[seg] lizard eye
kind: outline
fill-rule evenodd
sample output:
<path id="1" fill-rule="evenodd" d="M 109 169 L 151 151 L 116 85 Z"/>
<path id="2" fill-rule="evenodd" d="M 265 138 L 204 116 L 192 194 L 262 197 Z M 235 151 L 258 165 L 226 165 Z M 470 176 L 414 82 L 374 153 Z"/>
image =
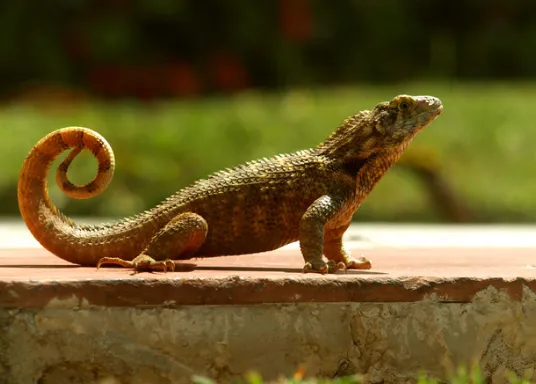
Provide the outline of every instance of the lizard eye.
<path id="1" fill-rule="evenodd" d="M 399 109 L 401 110 L 405 110 L 409 108 L 409 103 L 405 101 L 404 101 L 399 104 Z"/>

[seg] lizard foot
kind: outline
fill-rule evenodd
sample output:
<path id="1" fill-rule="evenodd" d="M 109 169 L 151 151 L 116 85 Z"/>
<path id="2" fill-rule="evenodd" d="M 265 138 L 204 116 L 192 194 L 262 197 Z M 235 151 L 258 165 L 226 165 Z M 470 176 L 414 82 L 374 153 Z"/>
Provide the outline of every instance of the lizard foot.
<path id="1" fill-rule="evenodd" d="M 168 259 L 157 261 L 151 257 L 145 254 L 141 254 L 135 258 L 131 261 L 113 257 L 107 257 L 101 258 L 97 264 L 97 270 L 101 266 L 105 264 L 112 265 L 117 265 L 122 266 L 128 268 L 132 268 L 135 272 L 150 271 L 161 271 L 165 272 L 169 270 L 173 272 L 175 269 L 175 264 L 172 260 Z"/>
<path id="2" fill-rule="evenodd" d="M 343 264 L 345 265 L 347 269 L 357 269 L 366 270 L 371 269 L 371 264 L 370 260 L 369 260 L 363 256 L 361 256 L 357 259 L 349 257 Z"/>
<path id="3" fill-rule="evenodd" d="M 318 273 L 323 274 L 332 273 L 336 273 L 340 271 L 346 272 L 346 265 L 342 262 L 336 262 L 331 260 L 326 263 L 322 261 L 323 262 L 316 262 L 314 263 L 308 262 L 304 265 L 303 272 L 306 273 Z"/>

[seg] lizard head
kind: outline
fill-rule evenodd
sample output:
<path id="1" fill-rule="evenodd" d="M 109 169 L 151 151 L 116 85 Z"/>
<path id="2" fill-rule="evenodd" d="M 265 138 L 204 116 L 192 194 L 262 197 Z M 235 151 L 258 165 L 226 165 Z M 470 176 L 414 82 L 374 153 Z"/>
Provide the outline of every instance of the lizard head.
<path id="1" fill-rule="evenodd" d="M 378 145 L 386 148 L 399 146 L 409 142 L 415 135 L 428 125 L 441 113 L 443 108 L 441 101 L 437 98 L 430 96 L 418 96 L 400 95 L 387 102 L 383 102 L 375 106 L 370 115 L 372 122 L 371 126 Z"/>
<path id="2" fill-rule="evenodd" d="M 345 120 L 343 124 L 329 137 L 319 145 L 320 152 L 340 158 L 351 159 L 365 158 L 380 151 L 401 153 L 417 133 L 431 123 L 442 111 L 442 104 L 439 99 L 431 96 L 420 96 L 398 95 L 390 101 L 377 104 L 372 110 L 363 111 Z"/>

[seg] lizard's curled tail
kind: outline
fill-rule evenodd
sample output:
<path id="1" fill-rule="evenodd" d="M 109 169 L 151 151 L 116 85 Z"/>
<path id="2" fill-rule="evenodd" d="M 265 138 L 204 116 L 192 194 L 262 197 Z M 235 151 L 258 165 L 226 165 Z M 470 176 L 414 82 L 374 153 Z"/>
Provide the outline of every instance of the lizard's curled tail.
<path id="1" fill-rule="evenodd" d="M 42 139 L 33 147 L 23 163 L 18 184 L 18 198 L 19 208 L 26 225 L 34 236 L 45 248 L 59 256 L 70 261 L 79 262 L 79 260 L 70 260 L 62 255 L 66 250 L 59 249 L 62 242 L 53 240 L 50 234 L 60 228 L 70 227 L 74 229 L 76 225 L 70 219 L 64 216 L 50 200 L 47 185 L 47 175 L 53 161 L 65 150 L 72 149 L 68 156 L 58 167 L 56 173 L 56 181 L 60 189 L 70 197 L 80 199 L 90 198 L 102 192 L 108 185 L 112 177 L 115 165 L 113 152 L 107 141 L 99 134 L 89 129 L 80 127 L 69 127 L 54 131 Z M 68 169 L 72 161 L 83 149 L 87 149 L 94 155 L 98 162 L 98 172 L 94 179 L 86 185 L 78 186 L 69 181 L 67 174 Z"/>

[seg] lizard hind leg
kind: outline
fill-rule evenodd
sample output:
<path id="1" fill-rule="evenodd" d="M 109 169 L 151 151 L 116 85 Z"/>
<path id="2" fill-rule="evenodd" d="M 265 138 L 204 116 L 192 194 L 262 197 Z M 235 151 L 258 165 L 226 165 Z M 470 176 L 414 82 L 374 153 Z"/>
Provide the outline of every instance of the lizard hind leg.
<path id="1" fill-rule="evenodd" d="M 178 215 L 162 228 L 151 240 L 142 253 L 131 261 L 113 257 L 105 257 L 99 260 L 97 267 L 98 268 L 102 265 L 117 265 L 134 269 L 135 272 L 146 271 L 162 271 L 189 270 L 193 269 L 196 265 L 188 264 L 177 264 L 172 260 L 179 258 L 180 255 L 189 255 L 193 254 L 198 250 L 205 240 L 208 230 L 208 225 L 205 219 L 198 214 L 187 212 Z"/>

